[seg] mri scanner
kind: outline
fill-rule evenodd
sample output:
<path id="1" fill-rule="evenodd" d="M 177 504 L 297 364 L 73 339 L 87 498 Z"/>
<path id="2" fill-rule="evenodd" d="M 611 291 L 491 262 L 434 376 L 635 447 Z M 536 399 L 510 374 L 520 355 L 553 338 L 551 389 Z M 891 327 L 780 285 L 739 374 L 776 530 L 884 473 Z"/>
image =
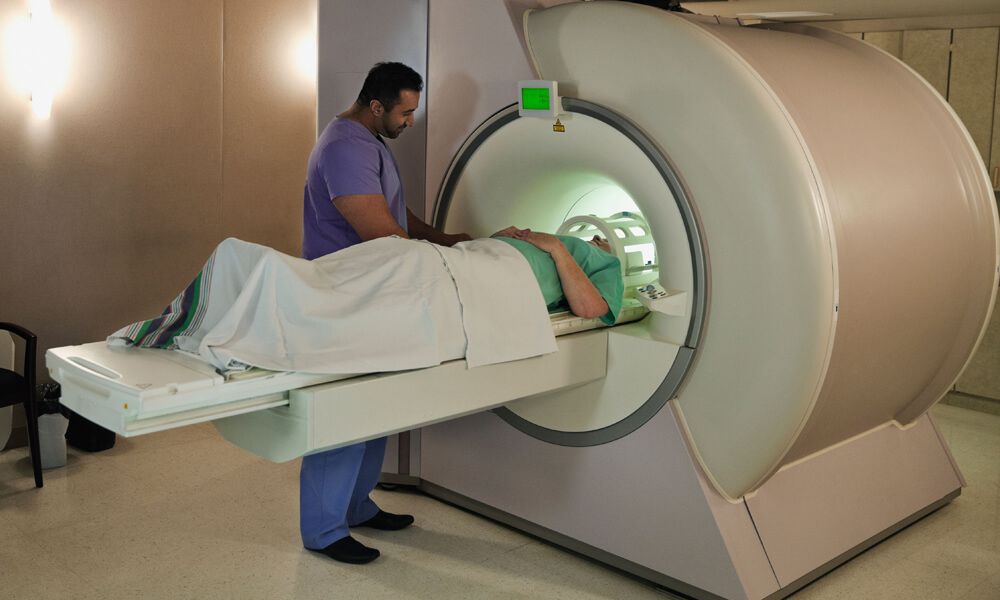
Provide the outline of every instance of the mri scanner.
<path id="1" fill-rule="evenodd" d="M 558 353 L 471 370 L 459 360 L 421 371 L 342 376 L 257 372 L 229 379 L 178 353 L 153 350 L 111 351 L 102 343 L 49 350 L 46 361 L 70 408 L 127 436 L 210 419 L 228 440 L 269 459 L 284 461 L 309 453 L 419 426 L 419 485 L 425 491 L 667 588 L 697 598 L 757 599 L 783 597 L 959 495 L 965 483 L 928 411 L 952 386 L 976 348 L 989 319 L 1000 270 L 997 212 L 985 169 L 959 119 L 926 82 L 895 58 L 846 35 L 791 24 L 754 26 L 617 2 L 571 2 L 540 10 L 517 9 L 526 55 L 503 55 L 535 78 L 559 84 L 558 119 L 520 116 L 510 80 L 500 94 L 487 82 L 481 104 L 503 99 L 486 120 L 469 128 L 455 117 L 462 94 L 434 95 L 434 85 L 477 70 L 475 53 L 451 52 L 473 37 L 435 38 L 449 18 L 430 25 L 428 156 L 449 158 L 434 208 L 435 226 L 482 236 L 508 225 L 587 236 L 597 231 L 611 237 L 624 264 L 630 317 L 610 329 L 557 317 Z M 496 77 L 504 68 L 466 78 Z"/>

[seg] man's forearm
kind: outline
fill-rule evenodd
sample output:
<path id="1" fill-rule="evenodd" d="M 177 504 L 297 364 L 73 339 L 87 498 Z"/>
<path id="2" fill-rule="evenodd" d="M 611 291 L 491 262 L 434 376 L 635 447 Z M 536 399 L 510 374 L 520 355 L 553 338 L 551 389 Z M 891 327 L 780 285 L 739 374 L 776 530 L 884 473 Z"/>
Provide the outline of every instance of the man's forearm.
<path id="1" fill-rule="evenodd" d="M 333 200 L 334 205 L 363 241 L 394 235 L 405 238 L 409 237 L 404 229 L 394 220 L 382 195 L 351 195 L 338 197 Z"/>

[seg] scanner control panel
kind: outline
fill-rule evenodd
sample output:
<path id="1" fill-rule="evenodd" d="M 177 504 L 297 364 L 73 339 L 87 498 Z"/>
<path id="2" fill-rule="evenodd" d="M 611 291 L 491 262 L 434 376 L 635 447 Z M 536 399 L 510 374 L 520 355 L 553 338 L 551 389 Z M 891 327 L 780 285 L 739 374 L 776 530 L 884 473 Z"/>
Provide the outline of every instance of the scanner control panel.
<path id="1" fill-rule="evenodd" d="M 635 287 L 635 297 L 644 306 L 651 311 L 682 317 L 687 315 L 687 292 L 680 292 L 667 289 L 655 282 Z"/>

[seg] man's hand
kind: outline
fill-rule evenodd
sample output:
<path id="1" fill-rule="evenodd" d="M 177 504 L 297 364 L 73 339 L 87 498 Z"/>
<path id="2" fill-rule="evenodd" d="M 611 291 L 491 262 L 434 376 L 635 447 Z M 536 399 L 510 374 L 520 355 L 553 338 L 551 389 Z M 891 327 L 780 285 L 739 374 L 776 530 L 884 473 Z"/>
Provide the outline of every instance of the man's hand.
<path id="1" fill-rule="evenodd" d="M 446 236 L 449 240 L 449 243 L 441 245 L 452 246 L 457 243 L 467 241 L 471 241 L 473 238 L 469 235 L 465 233 L 460 233 L 458 234 L 446 234 Z"/>
<path id="2" fill-rule="evenodd" d="M 427 224 L 413 213 L 408 207 L 407 209 L 407 220 L 409 237 L 426 240 L 438 245 L 447 246 L 451 246 L 459 242 L 468 241 L 472 239 L 467 233 L 450 234 L 446 234 L 434 228 Z"/>

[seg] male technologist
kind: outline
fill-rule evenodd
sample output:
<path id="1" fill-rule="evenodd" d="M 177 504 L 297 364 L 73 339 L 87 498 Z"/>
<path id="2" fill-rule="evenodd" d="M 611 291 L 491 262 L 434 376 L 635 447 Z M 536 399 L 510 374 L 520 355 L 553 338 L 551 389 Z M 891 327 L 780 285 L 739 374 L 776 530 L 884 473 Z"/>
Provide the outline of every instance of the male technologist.
<path id="1" fill-rule="evenodd" d="M 413 123 L 423 84 L 421 76 L 406 65 L 392 62 L 376 64 L 368 74 L 356 102 L 327 126 L 310 155 L 304 194 L 303 257 L 311 260 L 364 241 L 392 235 L 404 238 L 417 238 L 448 246 L 471 238 L 466 234 L 446 235 L 423 222 L 406 207 L 397 162 L 384 140 L 397 137 Z M 369 496 L 380 476 L 387 439 L 383 438 L 303 457 L 300 475 L 300 527 L 304 546 L 342 562 L 364 565 L 378 557 L 380 551 L 366 546 L 351 537 L 349 527 L 367 527 L 383 530 L 398 530 L 413 524 L 413 516 L 392 514 L 381 510 Z"/>

